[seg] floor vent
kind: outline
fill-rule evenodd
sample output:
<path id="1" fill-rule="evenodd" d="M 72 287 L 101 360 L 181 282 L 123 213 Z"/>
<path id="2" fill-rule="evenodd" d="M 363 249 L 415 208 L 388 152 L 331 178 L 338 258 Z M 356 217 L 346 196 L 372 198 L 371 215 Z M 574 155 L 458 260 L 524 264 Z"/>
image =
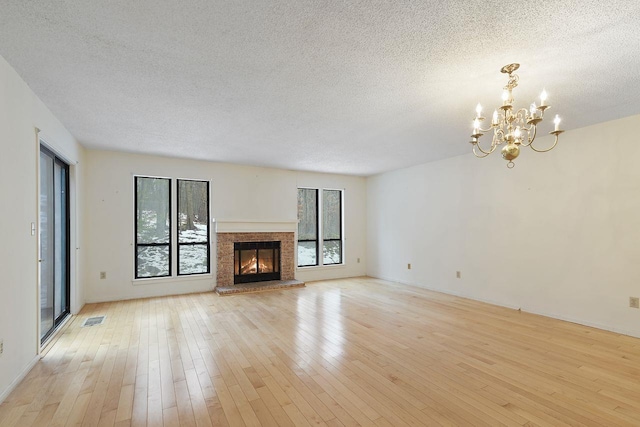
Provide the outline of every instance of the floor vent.
<path id="1" fill-rule="evenodd" d="M 104 323 L 105 319 L 106 316 L 98 316 L 96 317 L 92 317 L 85 319 L 81 326 L 84 327 L 88 327 L 92 326 L 101 325 Z"/>

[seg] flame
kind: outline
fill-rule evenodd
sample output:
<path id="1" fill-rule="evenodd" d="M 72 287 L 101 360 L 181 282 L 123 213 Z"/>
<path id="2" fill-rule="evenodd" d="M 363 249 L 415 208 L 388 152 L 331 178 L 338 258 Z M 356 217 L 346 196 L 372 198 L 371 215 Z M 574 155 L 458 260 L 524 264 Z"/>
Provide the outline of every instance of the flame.
<path id="1" fill-rule="evenodd" d="M 240 266 L 240 274 L 244 275 L 247 274 L 257 274 L 259 270 L 262 273 L 270 273 L 274 271 L 273 261 L 271 264 L 266 264 L 262 261 L 258 264 L 256 256 L 253 256 L 250 260 Z"/>

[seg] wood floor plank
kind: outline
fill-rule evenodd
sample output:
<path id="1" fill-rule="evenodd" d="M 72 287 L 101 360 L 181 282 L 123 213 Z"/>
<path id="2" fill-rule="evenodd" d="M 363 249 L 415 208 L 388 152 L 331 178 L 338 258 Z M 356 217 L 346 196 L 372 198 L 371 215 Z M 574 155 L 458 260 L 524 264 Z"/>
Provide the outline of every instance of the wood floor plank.
<path id="1" fill-rule="evenodd" d="M 277 423 L 277 425 L 282 426 L 294 426 L 291 420 L 276 399 L 267 386 L 265 386 L 259 388 L 257 391 L 261 398 L 259 400 L 269 411 L 272 417 Z"/>
<path id="2" fill-rule="evenodd" d="M 227 426 L 401 426 L 405 425 L 634 426 L 640 425 L 640 339 L 368 277 L 308 283 L 306 288 L 222 297 L 211 293 L 89 304 L 65 326 L 45 350 L 44 356 L 0 406 L 0 426 Z M 84 318 L 106 314 L 105 324 L 87 328 L 80 327 Z"/>
<path id="3" fill-rule="evenodd" d="M 179 416 L 178 411 L 176 406 L 163 410 L 163 427 L 180 427 Z"/>
<path id="4" fill-rule="evenodd" d="M 147 396 L 148 386 L 147 373 L 143 372 L 142 374 L 137 376 L 134 386 L 134 397 L 132 411 L 132 426 L 147 426 L 147 410 L 148 394 Z"/>
<path id="5" fill-rule="evenodd" d="M 176 400 L 180 426 L 196 426 L 196 423 L 190 398 L 186 380 L 182 380 L 175 383 Z"/>
<path id="6" fill-rule="evenodd" d="M 103 412 L 100 417 L 98 424 L 97 423 L 98 427 L 113 427 L 115 424 L 115 419 L 117 414 L 117 410 L 112 410 L 107 412 Z"/>
<path id="7" fill-rule="evenodd" d="M 118 422 L 126 420 L 130 420 L 132 417 L 134 395 L 135 393 L 135 388 L 134 384 L 129 384 L 123 386 L 120 393 L 115 422 Z"/>
<path id="8" fill-rule="evenodd" d="M 14 406 L 8 407 L 9 409 L 3 413 L 3 417 L 0 421 L 0 427 L 12 427 L 16 426 L 18 422 L 21 418 L 29 406 L 26 404 L 22 404 L 24 405 Z"/>
<path id="9" fill-rule="evenodd" d="M 80 394 L 75 401 L 73 408 L 72 408 L 66 423 L 65 426 L 68 427 L 72 427 L 81 426 L 84 417 L 91 398 L 91 393 L 86 393 L 84 394 Z"/>
<path id="10" fill-rule="evenodd" d="M 57 403 L 45 407 L 41 409 L 37 416 L 31 425 L 33 427 L 44 427 L 49 425 L 57 409 L 58 405 Z"/>

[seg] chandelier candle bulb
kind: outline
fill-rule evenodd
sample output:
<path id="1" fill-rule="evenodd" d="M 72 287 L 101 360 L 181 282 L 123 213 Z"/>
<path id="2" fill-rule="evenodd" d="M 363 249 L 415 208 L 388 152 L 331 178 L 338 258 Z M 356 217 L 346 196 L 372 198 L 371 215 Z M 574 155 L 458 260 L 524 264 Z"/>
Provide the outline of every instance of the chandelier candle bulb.
<path id="1" fill-rule="evenodd" d="M 554 119 L 555 128 L 554 131 L 556 131 L 556 132 L 560 130 L 559 125 L 561 121 L 561 120 L 557 114 Z"/>
<path id="2" fill-rule="evenodd" d="M 531 118 L 535 118 L 536 116 L 537 107 L 535 103 L 535 102 L 531 104 L 530 108 L 530 112 Z"/>
<path id="3" fill-rule="evenodd" d="M 492 121 L 492 125 L 497 126 L 498 124 L 498 114 L 497 110 L 494 110 Z"/>
<path id="4" fill-rule="evenodd" d="M 482 109 L 481 105 L 479 102 L 476 107 L 476 117 L 479 118 L 481 117 Z"/>
<path id="5" fill-rule="evenodd" d="M 540 106 L 543 107 L 547 105 L 545 104 L 548 94 L 547 96 L 546 90 L 543 89 L 543 90 L 540 96 L 541 102 Z"/>

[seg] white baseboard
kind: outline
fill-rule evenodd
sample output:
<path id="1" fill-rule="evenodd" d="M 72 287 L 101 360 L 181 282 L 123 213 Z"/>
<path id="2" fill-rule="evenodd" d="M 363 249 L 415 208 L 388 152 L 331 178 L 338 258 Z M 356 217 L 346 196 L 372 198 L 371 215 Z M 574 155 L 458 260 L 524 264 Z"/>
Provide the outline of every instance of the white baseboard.
<path id="1" fill-rule="evenodd" d="M 142 295 L 120 294 L 100 297 L 92 297 L 86 298 L 86 304 L 91 304 L 109 302 L 125 301 L 129 300 L 142 299 L 157 298 L 173 296 L 178 296 L 210 292 L 215 291 L 215 283 L 214 285 L 205 287 L 201 289 L 189 289 L 182 292 L 164 292 L 160 291 L 156 293 L 151 293 Z"/>
<path id="2" fill-rule="evenodd" d="M 19 384 L 36 364 L 40 359 L 40 355 L 35 355 L 31 361 L 23 370 L 14 380 L 0 395 L 0 403 L 1 405 L 8 396 Z"/>
<path id="3" fill-rule="evenodd" d="M 416 283 L 406 282 L 387 277 L 377 276 L 369 276 L 374 278 L 387 281 L 420 288 L 449 295 L 465 298 L 515 310 L 521 309 L 522 311 L 567 322 L 574 323 L 607 331 L 633 337 L 640 338 L 640 334 L 635 333 L 632 331 L 621 328 L 564 315 L 510 305 L 502 302 L 491 299 L 481 298 L 450 290 L 431 287 Z"/>

